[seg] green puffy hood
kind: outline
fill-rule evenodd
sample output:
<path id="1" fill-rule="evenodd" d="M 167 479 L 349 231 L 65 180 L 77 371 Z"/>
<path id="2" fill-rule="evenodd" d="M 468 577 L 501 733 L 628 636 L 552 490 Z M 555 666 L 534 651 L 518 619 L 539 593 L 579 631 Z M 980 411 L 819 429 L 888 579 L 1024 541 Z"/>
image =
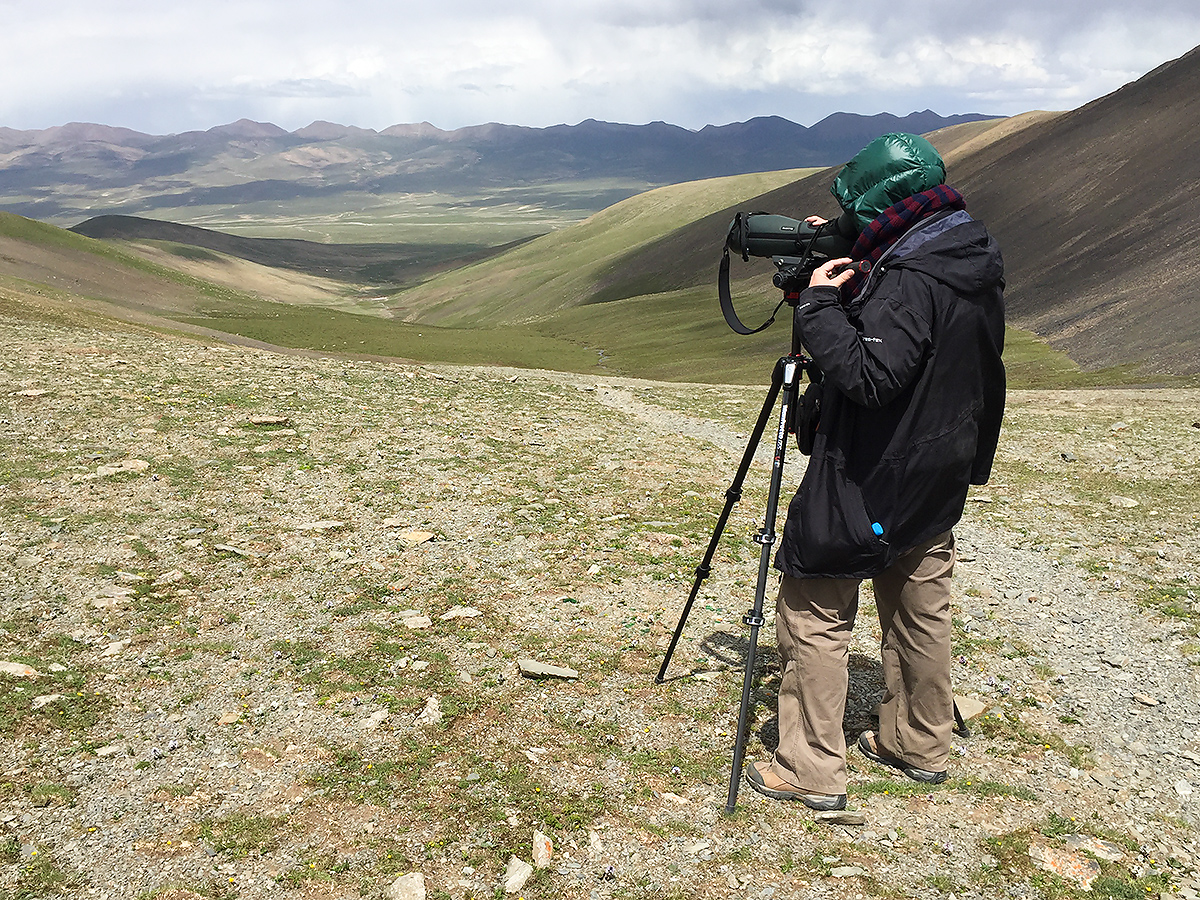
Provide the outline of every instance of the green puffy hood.
<path id="1" fill-rule="evenodd" d="M 908 197 L 944 183 L 946 175 L 945 165 L 937 150 L 925 139 L 917 135 L 905 133 L 890 133 L 873 140 L 842 168 L 830 189 L 843 210 L 853 217 L 856 231 L 860 232 L 885 209 Z"/>

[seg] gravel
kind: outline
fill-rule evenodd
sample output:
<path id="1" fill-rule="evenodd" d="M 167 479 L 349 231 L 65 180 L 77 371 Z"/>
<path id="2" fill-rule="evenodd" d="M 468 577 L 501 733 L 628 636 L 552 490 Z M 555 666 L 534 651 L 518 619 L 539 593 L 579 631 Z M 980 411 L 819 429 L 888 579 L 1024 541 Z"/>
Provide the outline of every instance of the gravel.
<path id="1" fill-rule="evenodd" d="M 662 686 L 653 683 L 766 387 L 685 386 L 597 376 L 289 356 L 143 333 L 0 318 L 0 662 L 0 740 L 0 896 L 284 897 L 492 896 L 507 885 L 520 897 L 1069 896 L 1090 878 L 1108 896 L 1194 896 L 1200 748 L 1195 614 L 1197 391 L 1015 392 L 993 483 L 973 494 L 958 534 L 954 683 L 974 732 L 958 740 L 948 785 L 930 790 L 852 757 L 849 816 L 827 818 L 741 790 L 735 815 L 724 815 L 747 632 L 740 620 L 753 598 L 769 448 L 760 451 Z M 881 688 L 869 586 L 852 652 L 847 735 L 871 726 Z M 770 751 L 775 735 L 772 583 L 755 680 L 749 759 Z M 794 486 L 804 462 L 793 450 L 785 477 Z"/>

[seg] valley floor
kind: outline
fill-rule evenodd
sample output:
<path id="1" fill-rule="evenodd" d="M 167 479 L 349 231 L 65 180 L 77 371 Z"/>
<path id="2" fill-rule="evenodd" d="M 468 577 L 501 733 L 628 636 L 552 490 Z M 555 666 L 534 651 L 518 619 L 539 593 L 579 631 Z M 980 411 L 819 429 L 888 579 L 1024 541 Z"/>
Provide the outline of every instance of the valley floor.
<path id="1" fill-rule="evenodd" d="M 742 789 L 734 816 L 723 814 L 748 633 L 740 619 L 753 600 L 768 464 L 755 465 L 663 685 L 653 682 L 766 389 L 285 356 L 156 335 L 0 318 L 0 898 L 72 895 L 89 898 L 400 897 L 419 872 L 427 897 L 494 897 L 544 834 L 553 849 L 515 895 L 528 898 L 1059 897 L 1195 897 L 1200 890 L 1200 631 L 1196 596 L 1200 497 L 1200 391 L 1044 391 L 1013 394 L 993 483 L 973 494 L 958 534 L 954 679 L 973 733 L 957 741 L 948 784 L 919 787 L 852 754 L 850 812 L 831 821 Z M 851 658 L 847 735 L 869 727 L 880 695 L 878 637 L 868 588 Z M 773 746 L 778 672 L 770 617 L 761 639 L 748 758 Z M 571 669 L 578 677 L 526 678 L 521 659 Z M 798 482 L 803 458 L 793 453 L 787 491 Z"/>

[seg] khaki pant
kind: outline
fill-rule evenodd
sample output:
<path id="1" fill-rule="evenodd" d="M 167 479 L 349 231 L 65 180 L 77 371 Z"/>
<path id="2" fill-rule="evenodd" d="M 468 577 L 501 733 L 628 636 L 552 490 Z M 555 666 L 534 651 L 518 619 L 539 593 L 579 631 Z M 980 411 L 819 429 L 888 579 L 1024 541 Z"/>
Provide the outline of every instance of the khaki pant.
<path id="1" fill-rule="evenodd" d="M 935 772 L 946 770 L 953 726 L 953 696 L 950 681 L 951 579 L 955 555 L 953 535 L 949 531 L 909 552 L 872 581 L 882 634 L 881 652 L 885 691 L 880 710 L 879 749 L 913 766 Z M 799 579 L 783 576 L 777 601 L 776 630 L 782 670 L 778 701 L 780 738 L 774 764 L 776 774 L 793 784 L 818 793 L 839 794 L 846 792 L 846 747 L 842 724 L 847 694 L 849 644 L 858 606 L 859 579 Z"/>

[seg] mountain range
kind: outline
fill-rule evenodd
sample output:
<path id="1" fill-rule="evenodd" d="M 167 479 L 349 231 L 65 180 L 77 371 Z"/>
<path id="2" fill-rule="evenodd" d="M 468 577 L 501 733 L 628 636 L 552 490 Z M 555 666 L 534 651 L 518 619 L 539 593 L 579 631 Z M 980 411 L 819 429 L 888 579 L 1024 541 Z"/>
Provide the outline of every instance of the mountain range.
<path id="1" fill-rule="evenodd" d="M 256 201 L 288 202 L 344 194 L 379 194 L 507 188 L 593 179 L 618 179 L 627 187 L 620 196 L 607 195 L 592 211 L 651 186 L 745 173 L 838 164 L 850 158 L 867 140 L 891 130 L 924 132 L 949 125 L 990 118 L 981 114 L 942 116 L 928 110 L 904 116 L 836 113 L 808 128 L 776 116 L 693 130 L 659 122 L 631 125 L 594 121 L 542 128 L 489 124 L 444 131 L 427 123 L 393 126 L 380 131 L 317 121 L 292 133 L 272 124 L 244 120 L 206 130 L 159 136 L 108 126 L 78 123 L 29 132 L 0 127 L 0 209 L 55 223 L 70 224 L 97 214 L 152 214 L 154 210 L 238 205 Z"/>

